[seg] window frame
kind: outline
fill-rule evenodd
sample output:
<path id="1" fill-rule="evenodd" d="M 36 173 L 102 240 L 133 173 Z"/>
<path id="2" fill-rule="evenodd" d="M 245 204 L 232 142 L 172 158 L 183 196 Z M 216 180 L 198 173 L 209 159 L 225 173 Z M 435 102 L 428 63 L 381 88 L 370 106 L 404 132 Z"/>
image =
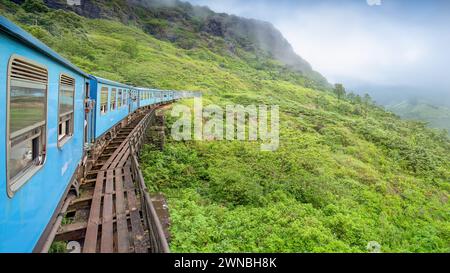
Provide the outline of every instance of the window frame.
<path id="1" fill-rule="evenodd" d="M 61 73 L 59 78 L 58 95 L 58 105 L 57 110 L 58 108 L 57 117 L 57 145 L 60 149 L 72 138 L 74 134 L 75 114 L 75 103 L 76 83 L 76 79 L 73 77 L 64 73 Z M 73 79 L 74 83 L 73 90 L 72 109 L 72 113 L 64 113 L 63 117 L 60 112 L 60 103 L 61 95 L 62 77 L 64 76 Z M 69 121 L 70 119 L 70 124 L 69 133 L 67 133 L 67 127 L 65 127 L 66 132 L 64 136 L 60 138 L 59 130 L 60 124 L 61 123 L 66 123 L 68 119 Z M 71 116 L 72 117 L 67 118 L 70 114 Z M 61 118 L 62 119 L 64 120 L 61 122 Z"/>
<path id="2" fill-rule="evenodd" d="M 106 86 L 101 86 L 100 91 L 100 115 L 106 115 L 109 111 L 109 90 L 110 88 Z M 102 94 L 105 89 L 106 89 L 106 100 L 105 104 L 102 104 Z M 105 106 L 104 110 L 102 110 L 102 106 L 104 105 Z"/>
<path id="3" fill-rule="evenodd" d="M 117 109 L 118 109 L 122 108 L 123 104 L 122 106 L 123 98 L 123 89 L 119 88 L 117 92 Z"/>
<path id="4" fill-rule="evenodd" d="M 6 152 L 6 168 L 5 172 L 6 176 L 6 191 L 9 198 L 13 198 L 18 191 L 29 182 L 31 178 L 37 174 L 45 166 L 47 159 L 47 147 L 48 141 L 47 137 L 48 127 L 48 104 L 49 82 L 49 72 L 48 67 L 35 61 L 16 54 L 12 54 L 9 59 L 7 68 L 6 91 L 6 132 L 5 136 Z M 38 165 L 34 162 L 34 166 L 30 166 L 20 172 L 16 177 L 10 178 L 10 156 L 12 149 L 12 142 L 10 128 L 11 109 L 10 105 L 11 95 L 12 68 L 14 60 L 17 60 L 40 68 L 46 71 L 47 81 L 45 84 L 45 97 L 44 122 L 38 123 L 42 125 L 36 126 L 33 130 L 39 130 L 39 133 L 20 141 L 19 144 L 30 140 L 34 141 L 38 135 L 42 142 L 39 146 L 43 149 L 39 152 L 43 156 L 43 160 Z M 16 138 L 31 132 L 32 130 L 28 130 L 19 134 Z M 22 80 L 24 81 L 33 83 L 33 81 Z"/>
<path id="5" fill-rule="evenodd" d="M 129 90 L 125 89 L 124 88 L 123 97 L 123 107 L 126 107 L 128 104 L 128 98 Z"/>
<path id="6" fill-rule="evenodd" d="M 111 112 L 117 110 L 117 89 L 116 87 L 112 87 L 111 89 L 110 102 L 110 110 Z M 114 102 L 113 99 L 113 93 L 114 95 Z"/>

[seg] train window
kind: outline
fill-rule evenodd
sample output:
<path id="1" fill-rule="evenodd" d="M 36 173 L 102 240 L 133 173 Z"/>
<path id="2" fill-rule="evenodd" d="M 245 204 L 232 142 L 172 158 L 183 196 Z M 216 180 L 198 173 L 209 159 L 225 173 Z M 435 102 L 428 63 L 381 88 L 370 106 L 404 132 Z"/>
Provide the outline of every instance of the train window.
<path id="1" fill-rule="evenodd" d="M 118 96 L 117 105 L 118 103 L 117 107 L 120 108 L 122 107 L 123 96 L 123 92 L 122 89 L 118 89 Z"/>
<path id="2" fill-rule="evenodd" d="M 128 95 L 128 90 L 124 90 L 123 97 L 123 105 L 125 106 L 127 105 Z"/>
<path id="3" fill-rule="evenodd" d="M 106 114 L 108 110 L 108 89 L 107 87 L 103 87 L 101 88 L 100 101 L 100 110 L 101 114 Z"/>
<path id="4" fill-rule="evenodd" d="M 111 96 L 110 107 L 111 111 L 114 111 L 116 109 L 117 97 L 117 90 L 116 88 L 112 88 Z"/>
<path id="5" fill-rule="evenodd" d="M 65 75 L 61 75 L 60 80 L 59 93 L 58 120 L 58 145 L 59 147 L 63 146 L 66 141 L 73 135 L 74 117 L 74 103 L 75 83 L 75 79 L 72 78 Z"/>
<path id="6" fill-rule="evenodd" d="M 48 72 L 46 68 L 33 62 L 14 56 L 10 60 L 9 66 L 8 83 L 9 90 L 7 94 L 8 98 L 8 111 L 7 128 L 8 132 L 7 153 L 7 190 L 10 197 L 34 175 L 38 171 L 45 161 L 46 147 L 46 127 Z"/>

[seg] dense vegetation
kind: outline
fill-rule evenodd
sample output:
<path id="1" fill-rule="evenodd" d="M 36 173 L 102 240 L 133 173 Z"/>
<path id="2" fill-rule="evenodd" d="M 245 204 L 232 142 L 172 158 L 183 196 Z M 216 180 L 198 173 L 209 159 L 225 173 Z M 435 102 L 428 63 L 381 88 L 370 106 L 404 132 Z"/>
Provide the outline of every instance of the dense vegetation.
<path id="1" fill-rule="evenodd" d="M 312 80 L 274 60 L 268 56 L 264 57 L 257 52 L 240 48 L 240 55 L 222 51 L 229 40 L 199 31 L 203 38 L 196 44 L 187 48 L 176 42 L 150 35 L 147 30 L 133 20 L 125 24 L 117 20 L 87 19 L 68 11 L 26 7 L 37 2 L 27 0 L 23 6 L 0 0 L 0 11 L 89 73 L 132 84 L 174 89 L 203 90 L 206 101 L 222 105 L 231 103 L 280 105 L 281 117 L 280 149 L 275 152 L 261 152 L 259 143 L 234 141 L 182 142 L 169 141 L 162 152 L 147 146 L 142 156 L 143 172 L 150 189 L 163 192 L 167 196 L 171 214 L 172 252 L 229 252 L 234 251 L 279 252 L 366 252 L 368 243 L 374 241 L 380 243 L 384 252 L 450 252 L 449 184 L 450 180 L 450 140 L 445 132 L 427 129 L 424 123 L 403 120 L 374 105 L 369 98 L 346 93 L 338 87 L 331 93 L 323 83 Z M 168 127 L 174 121 L 168 116 Z M 159 24 L 170 24 L 163 20 Z"/>

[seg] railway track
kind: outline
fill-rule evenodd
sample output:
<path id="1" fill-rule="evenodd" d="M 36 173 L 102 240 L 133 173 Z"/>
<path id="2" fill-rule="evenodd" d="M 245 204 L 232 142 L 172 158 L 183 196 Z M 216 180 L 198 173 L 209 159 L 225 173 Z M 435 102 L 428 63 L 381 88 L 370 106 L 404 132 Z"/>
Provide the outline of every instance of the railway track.
<path id="1" fill-rule="evenodd" d="M 64 218 L 56 234 L 54 241 L 74 242 L 80 247 L 79 251 L 86 253 L 130 253 L 169 252 L 167 242 L 143 180 L 136 157 L 136 153 L 141 147 L 146 130 L 154 113 L 155 107 L 134 117 L 127 126 L 123 127 L 104 149 L 80 186 L 80 196 L 69 196 L 69 204 L 64 214 Z"/>

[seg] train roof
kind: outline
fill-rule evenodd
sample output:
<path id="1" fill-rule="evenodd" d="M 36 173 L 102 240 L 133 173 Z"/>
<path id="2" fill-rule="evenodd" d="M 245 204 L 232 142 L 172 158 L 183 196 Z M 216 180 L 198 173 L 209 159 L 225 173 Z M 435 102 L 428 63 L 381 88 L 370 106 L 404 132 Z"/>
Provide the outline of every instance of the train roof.
<path id="1" fill-rule="evenodd" d="M 174 91 L 172 90 L 163 90 L 154 88 L 142 87 L 136 87 L 136 89 L 144 91 Z"/>
<path id="2" fill-rule="evenodd" d="M 132 86 L 121 83 L 106 79 L 96 76 L 90 75 L 90 77 L 100 83 L 114 86 L 119 87 L 131 89 L 138 89 Z"/>
<path id="3" fill-rule="evenodd" d="M 72 70 L 73 70 L 86 77 L 89 77 L 89 75 L 80 69 L 51 49 L 46 45 L 18 26 L 4 17 L 0 15 L 0 30 L 15 38 L 24 43 L 30 47 L 40 52 L 63 65 Z"/>

